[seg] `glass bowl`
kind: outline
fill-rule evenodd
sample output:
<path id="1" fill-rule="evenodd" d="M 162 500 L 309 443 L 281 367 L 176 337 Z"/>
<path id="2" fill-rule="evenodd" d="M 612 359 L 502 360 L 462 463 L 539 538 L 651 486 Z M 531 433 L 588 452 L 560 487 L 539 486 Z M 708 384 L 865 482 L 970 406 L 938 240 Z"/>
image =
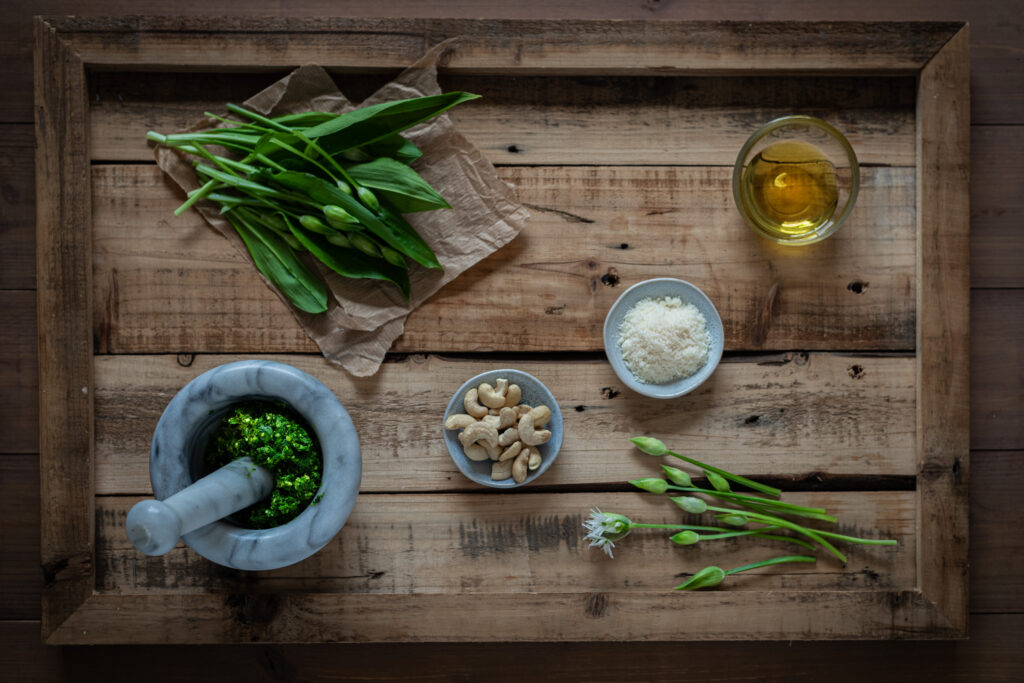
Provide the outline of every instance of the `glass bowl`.
<path id="1" fill-rule="evenodd" d="M 749 138 L 740 151 L 733 171 L 733 192 L 737 207 L 748 224 L 756 233 L 779 244 L 798 246 L 815 243 L 835 233 L 851 213 L 859 191 L 859 166 L 855 152 L 846 138 L 833 125 L 812 116 L 792 115 L 773 120 L 763 126 Z"/>

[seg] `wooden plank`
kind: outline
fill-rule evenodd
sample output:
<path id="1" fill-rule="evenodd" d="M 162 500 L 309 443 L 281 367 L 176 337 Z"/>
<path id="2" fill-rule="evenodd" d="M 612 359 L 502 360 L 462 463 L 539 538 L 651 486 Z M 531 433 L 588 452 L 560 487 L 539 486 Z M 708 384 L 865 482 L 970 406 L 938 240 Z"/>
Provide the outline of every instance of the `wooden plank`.
<path id="1" fill-rule="evenodd" d="M 670 600 L 672 587 L 704 566 L 737 567 L 764 557 L 805 553 L 799 546 L 768 541 L 706 542 L 685 549 L 670 542 L 664 530 L 638 530 L 616 545 L 614 560 L 588 545 L 582 525 L 592 507 L 618 512 L 637 522 L 715 524 L 714 518 L 684 515 L 665 496 L 637 493 L 563 493 L 520 495 L 465 494 L 363 495 L 341 533 L 323 550 L 304 562 L 275 571 L 246 574 L 217 567 L 183 545 L 162 557 L 140 556 L 124 534 L 125 515 L 138 498 L 121 496 L 97 498 L 97 591 L 120 594 L 246 593 L 253 594 L 304 592 L 327 594 L 469 594 L 663 591 Z M 839 518 L 842 533 L 898 539 L 899 547 L 849 546 L 847 567 L 822 555 L 817 563 L 792 565 L 729 577 L 730 591 L 801 590 L 901 590 L 915 583 L 915 492 L 904 492 L 788 493 L 783 498 L 797 504 L 824 507 Z"/>
<path id="2" fill-rule="evenodd" d="M 971 567 L 970 600 L 972 613 L 989 612 L 999 613 L 1024 612 L 1024 540 L 1016 528 L 1019 517 L 1016 513 L 1020 493 L 1024 488 L 1024 451 L 986 452 L 973 451 L 972 455 L 970 488 L 971 492 L 970 547 Z M 978 637 L 972 623 L 972 638 Z"/>
<path id="3" fill-rule="evenodd" d="M 419 681 L 428 670 L 433 680 L 445 683 L 486 678 L 490 681 L 548 680 L 613 683 L 637 678 L 665 683 L 682 679 L 713 680 L 719 683 L 745 683 L 751 680 L 962 680 L 977 683 L 1004 683 L 1024 677 L 1018 638 L 1024 627 L 1024 614 L 978 615 L 972 619 L 973 639 L 951 642 L 822 642 L 795 640 L 782 647 L 778 643 L 752 642 L 742 645 L 742 656 L 736 656 L 737 643 L 701 643 L 699 656 L 694 656 L 692 643 L 630 643 L 628 655 L 604 643 L 442 644 L 401 643 L 298 645 L 133 646 L 47 647 L 38 643 L 39 622 L 0 622 L 0 666 L 14 680 L 45 682 L 67 680 L 62 672 L 102 671 L 105 683 L 134 683 L 143 669 L 151 683 L 209 679 L 253 681 L 271 677 L 309 681 Z M 108 666 L 116 656 L 119 666 Z"/>
<path id="4" fill-rule="evenodd" d="M 915 331 L 913 170 L 884 168 L 865 169 L 860 198 L 849 222 L 830 240 L 796 250 L 772 244 L 754 235 L 734 209 L 730 168 L 514 167 L 499 169 L 534 214 L 521 237 L 460 277 L 411 314 L 394 351 L 601 350 L 604 313 L 627 286 L 651 277 L 672 276 L 696 283 L 715 303 L 725 323 L 726 349 L 913 349 Z M 95 333 L 99 351 L 109 353 L 149 353 L 191 351 L 281 352 L 317 350 L 283 304 L 259 280 L 256 272 L 193 212 L 171 217 L 182 197 L 154 166 L 94 166 Z"/>
<path id="5" fill-rule="evenodd" d="M 971 329 L 972 333 L 970 390 L 971 394 L 971 446 L 976 449 L 1024 449 L 1024 336 L 1024 290 L 975 290 L 971 297 Z"/>
<path id="6" fill-rule="evenodd" d="M 34 185 L 31 170 L 34 151 L 34 128 L 27 124 L 0 124 L 0 196 L 3 200 L 3 210 L 0 214 L 0 241 L 5 247 L 0 251 L 0 289 L 31 289 L 35 287 Z"/>
<path id="7" fill-rule="evenodd" d="M 600 165 L 732 165 L 741 146 L 762 123 L 794 111 L 824 117 L 848 135 L 861 163 L 912 167 L 915 163 L 914 100 L 917 85 L 913 78 L 771 77 L 696 78 L 688 77 L 513 77 L 515 82 L 486 76 L 447 74 L 440 79 L 443 90 L 464 90 L 482 95 L 481 100 L 454 110 L 451 115 L 459 129 L 495 164 Z M 205 111 L 222 112 L 226 101 L 242 101 L 274 81 L 273 77 L 252 75 L 194 74 L 183 80 L 179 74 L 100 73 L 91 82 L 91 155 L 93 160 L 152 161 L 154 153 L 144 137 L 147 130 L 174 132 L 193 125 Z M 338 73 L 338 86 L 355 102 L 387 81 L 386 76 Z"/>
<path id="8" fill-rule="evenodd" d="M 969 209 L 968 205 L 969 155 L 969 73 L 968 30 L 965 25 L 921 72 L 918 98 L 919 169 L 923 169 L 918 184 L 918 228 L 917 423 L 919 478 L 919 586 L 954 628 L 966 636 L 968 601 L 968 464 L 970 443 L 969 374 Z"/>
<path id="9" fill-rule="evenodd" d="M 36 344 L 36 296 L 34 291 L 0 291 L 0 310 L 4 310 L 4 323 L 0 328 L 0 386 L 5 387 L 0 393 L 0 431 L 3 435 L 0 445 L 0 454 L 15 453 L 32 453 L 38 450 L 39 403 L 38 398 L 38 374 Z"/>
<path id="10" fill-rule="evenodd" d="M 895 3 L 885 0 L 863 0 L 857 3 L 829 2 L 766 5 L 755 0 L 723 0 L 713 3 L 651 3 L 646 0 L 522 0 L 516 3 L 467 3 L 462 0 L 440 0 L 427 4 L 414 0 L 396 0 L 385 4 L 375 0 L 351 0 L 345 4 L 345 16 L 398 17 L 476 17 L 576 19 L 589 18 L 712 20 L 727 18 L 738 21 L 793 20 L 862 20 L 866 17 L 879 20 L 970 20 L 972 28 L 972 79 L 976 86 L 971 119 L 976 123 L 1024 123 L 1024 71 L 1015 65 L 1022 32 L 1021 23 L 1007 20 L 1002 3 L 971 0 L 911 0 Z M 0 81 L 8 85 L 8 96 L 0 101 L 0 121 L 32 121 L 31 16 L 43 10 L 41 4 L 16 3 L 7 8 L 5 31 L 0 37 Z M 198 0 L 182 0 L 173 5 L 147 0 L 47 0 L 44 10 L 52 14 L 121 15 L 145 12 L 153 14 L 224 15 L 227 10 Z M 290 3 L 286 12 L 276 0 L 251 0 L 243 4 L 232 4 L 230 14 L 243 15 L 329 16 L 337 11 L 337 5 L 327 0 L 306 0 Z"/>
<path id="11" fill-rule="evenodd" d="M 948 638 L 956 635 L 930 603 L 914 591 L 767 591 L 674 593 L 663 591 L 604 593 L 415 594 L 411 595 L 288 593 L 264 595 L 234 594 L 200 594 L 94 595 L 47 641 L 51 644 L 283 642 L 392 642 L 397 638 L 407 642 L 524 642 L 583 641 L 602 642 L 634 641 L 785 640 L 813 635 L 823 640 Z M 699 620 L 679 618 L 681 608 L 701 616 Z"/>
<path id="12" fill-rule="evenodd" d="M 84 125 L 87 115 L 85 73 L 81 60 L 45 23 L 36 23 L 35 80 L 37 153 L 36 157 L 37 237 L 37 307 L 39 335 L 39 423 L 47 427 L 40 432 L 41 497 L 48 502 L 41 512 L 42 562 L 46 585 L 42 615 L 43 633 L 51 633 L 81 604 L 94 585 L 92 564 L 93 520 L 93 445 L 91 331 L 91 201 L 87 130 Z"/>
<path id="13" fill-rule="evenodd" d="M 354 378 L 316 356 L 261 356 L 298 367 L 323 381 L 345 404 L 359 431 L 363 458 L 362 491 L 429 491 L 477 488 L 454 467 L 441 438 L 441 420 L 450 395 L 469 377 L 494 367 L 514 367 L 535 375 L 549 387 L 562 408 L 566 436 L 559 458 L 541 481 L 544 486 L 619 484 L 641 476 L 658 476 L 658 462 L 631 447 L 628 437 L 653 433 L 682 451 L 737 472 L 804 479 L 824 473 L 870 477 L 914 474 L 914 358 L 854 357 L 825 354 L 797 354 L 723 363 L 706 385 L 683 401 L 669 402 L 635 396 L 620 384 L 604 361 L 462 360 L 417 356 L 400 363 L 385 363 L 373 378 Z M 156 421 L 177 390 L 203 371 L 241 357 L 220 354 L 194 356 L 113 356 L 96 358 L 96 491 L 109 494 L 149 493 L 148 452 Z"/>
<path id="14" fill-rule="evenodd" d="M 39 565 L 40 548 L 39 461 L 36 455 L 8 455 L 0 458 L 0 520 L 0 547 L 4 548 L 0 556 L 0 591 L 3 595 L 0 611 L 0 619 L 38 619 L 40 612 L 40 594 L 42 575 Z"/>
<path id="15" fill-rule="evenodd" d="M 971 287 L 1024 287 L 1024 232 L 1021 228 L 1024 216 L 1024 126 L 973 126 L 971 132 Z"/>
<path id="16" fill-rule="evenodd" d="M 808 73 L 832 71 L 915 73 L 938 51 L 958 26 L 952 23 L 776 22 L 655 22 L 620 20 L 574 20 L 571 24 L 548 20 L 433 19 L 265 18 L 121 17 L 117 18 L 51 17 L 46 20 L 73 43 L 83 60 L 91 65 L 131 66 L 135 68 L 238 67 L 249 71 L 255 63 L 265 68 L 311 63 L 348 68 L 401 68 L 418 58 L 429 46 L 455 36 L 459 39 L 444 60 L 444 68 L 475 73 L 528 73 L 597 74 L 750 73 L 767 72 Z M 251 41 L 251 33 L 260 33 L 266 39 Z"/>

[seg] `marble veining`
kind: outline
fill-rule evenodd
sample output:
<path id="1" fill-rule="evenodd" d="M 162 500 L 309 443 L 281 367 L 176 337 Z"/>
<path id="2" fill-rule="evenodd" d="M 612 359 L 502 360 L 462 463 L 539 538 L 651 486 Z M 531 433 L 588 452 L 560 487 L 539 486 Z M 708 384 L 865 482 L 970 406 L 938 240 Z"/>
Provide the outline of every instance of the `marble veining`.
<path id="1" fill-rule="evenodd" d="M 183 541 L 201 555 L 216 563 L 241 570 L 269 570 L 293 564 L 317 552 L 339 532 L 354 506 L 361 478 L 361 452 L 355 428 L 347 412 L 331 391 L 312 376 L 291 366 L 271 361 L 247 360 L 223 365 L 205 372 L 183 388 L 167 406 L 156 428 L 150 453 L 150 475 L 156 499 L 164 500 L 190 486 L 197 477 L 201 447 L 220 418 L 232 405 L 249 399 L 282 400 L 304 417 L 316 434 L 324 460 L 324 468 L 320 502 L 310 506 L 291 522 L 271 529 L 257 530 L 245 529 L 223 520 L 211 523 L 183 535 Z"/>

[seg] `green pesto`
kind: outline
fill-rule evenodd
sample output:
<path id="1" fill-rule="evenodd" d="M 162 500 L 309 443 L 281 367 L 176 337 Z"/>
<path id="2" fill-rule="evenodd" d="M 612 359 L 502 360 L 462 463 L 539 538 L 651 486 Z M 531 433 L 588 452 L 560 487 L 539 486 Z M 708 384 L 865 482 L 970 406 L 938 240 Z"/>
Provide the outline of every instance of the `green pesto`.
<path id="1" fill-rule="evenodd" d="M 299 416 L 285 406 L 259 402 L 252 402 L 238 405 L 226 415 L 213 434 L 205 455 L 207 465 L 212 469 L 220 468 L 231 461 L 246 456 L 270 472 L 274 479 L 274 486 L 271 495 L 237 514 L 236 519 L 246 520 L 251 528 L 262 529 L 278 526 L 292 520 L 310 504 L 316 504 L 320 498 L 317 494 L 322 480 L 322 460 L 317 443 Z"/>

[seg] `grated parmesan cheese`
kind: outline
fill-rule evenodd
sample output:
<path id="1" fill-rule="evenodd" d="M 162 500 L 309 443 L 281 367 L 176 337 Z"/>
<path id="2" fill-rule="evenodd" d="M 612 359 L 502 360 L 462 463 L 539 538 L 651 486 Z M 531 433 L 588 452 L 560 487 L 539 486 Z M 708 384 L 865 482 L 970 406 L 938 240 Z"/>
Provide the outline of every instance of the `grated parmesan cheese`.
<path id="1" fill-rule="evenodd" d="M 639 381 L 651 384 L 662 384 L 691 376 L 706 363 L 711 341 L 705 318 L 693 304 L 684 304 L 678 296 L 641 299 L 628 311 L 619 327 L 619 344 L 625 364 Z"/>

